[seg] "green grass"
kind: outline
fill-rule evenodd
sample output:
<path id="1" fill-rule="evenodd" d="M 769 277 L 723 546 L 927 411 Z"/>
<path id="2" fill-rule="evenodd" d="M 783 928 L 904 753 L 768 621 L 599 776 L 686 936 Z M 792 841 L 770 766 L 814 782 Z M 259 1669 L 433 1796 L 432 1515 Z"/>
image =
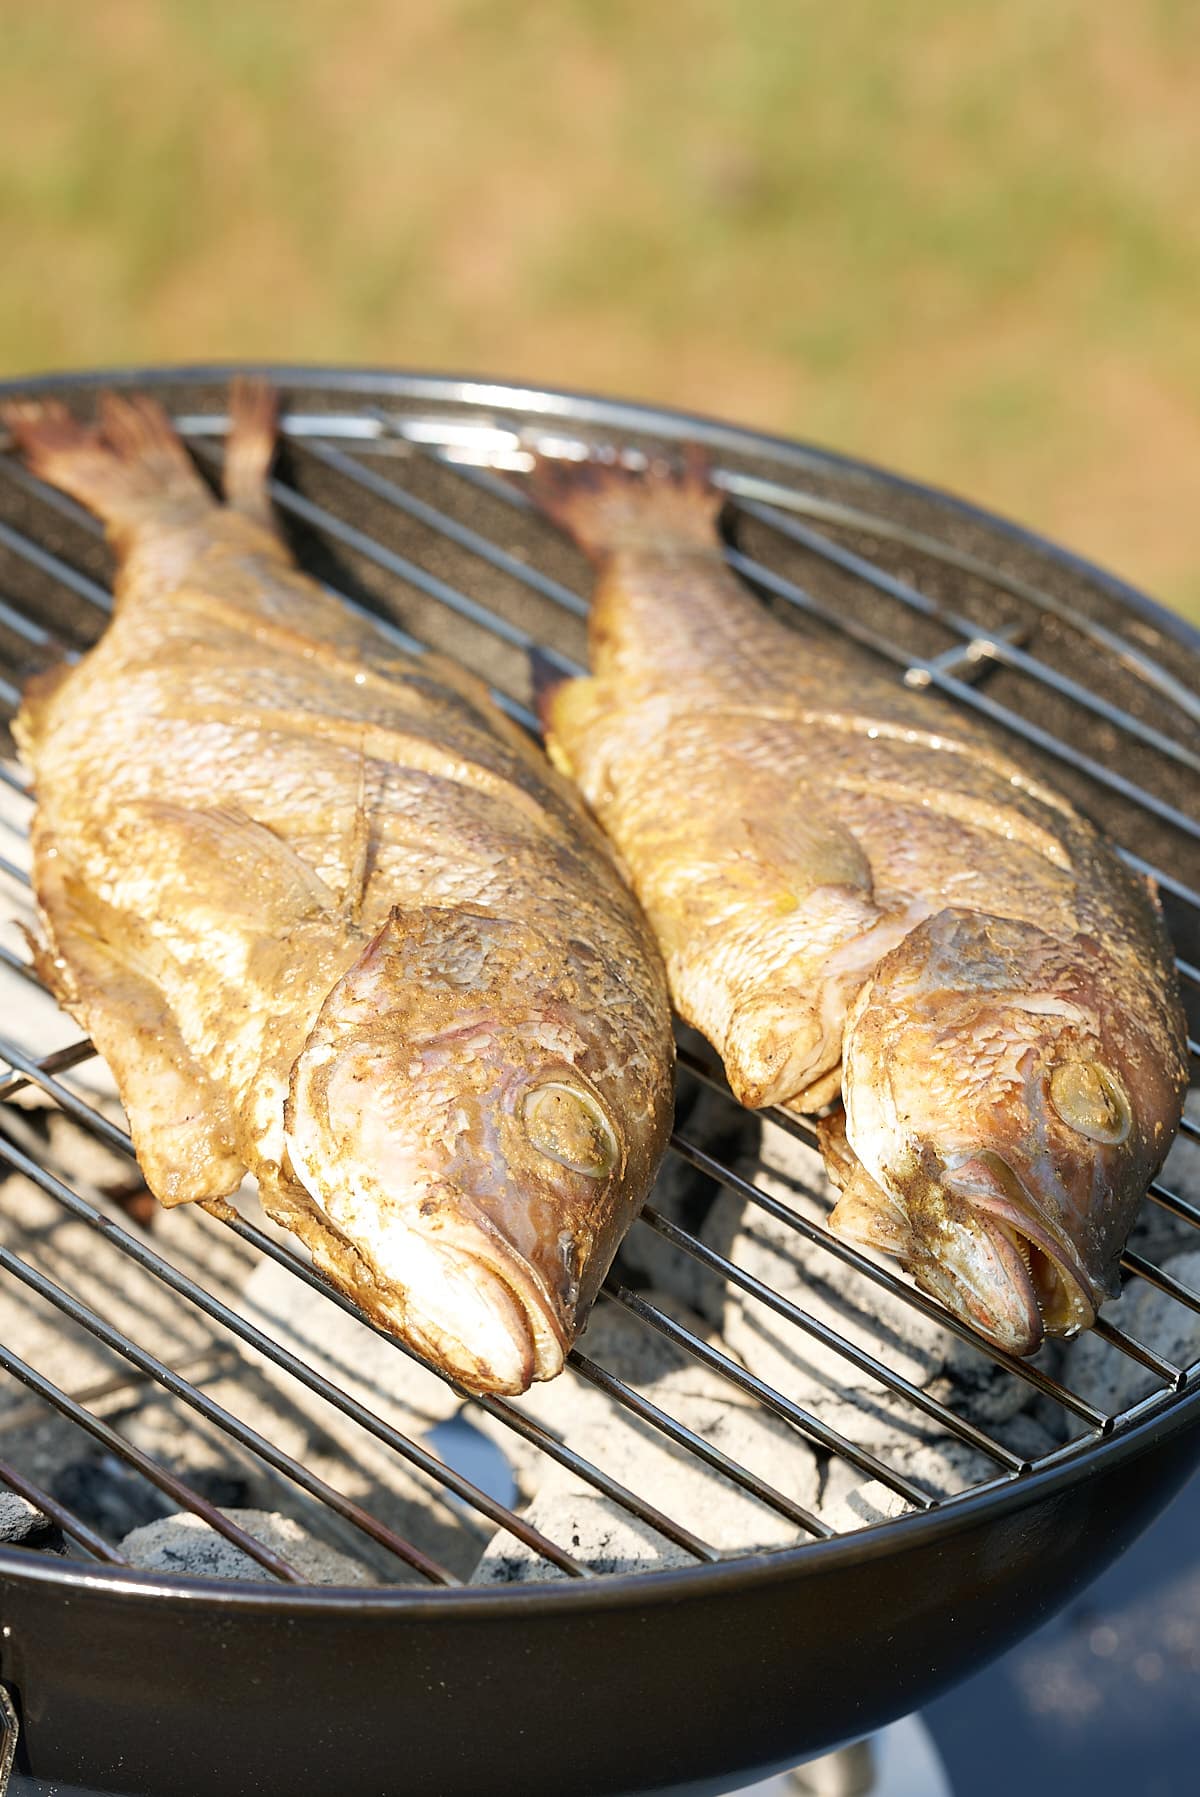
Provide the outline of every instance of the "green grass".
<path id="1" fill-rule="evenodd" d="M 830 6 L 813 1 L 449 0 L 442 5 L 253 0 L 111 0 L 101 9 L 45 0 L 11 12 L 0 74 L 0 218 L 10 259 L 0 286 L 0 358 L 6 371 L 128 361 L 272 356 L 474 369 L 676 403 L 818 440 L 954 488 L 1063 539 L 1200 619 L 1200 539 L 1193 524 L 1200 471 L 1200 210 L 1194 202 L 1200 144 L 1200 12 L 1184 0 L 908 0 Z"/>

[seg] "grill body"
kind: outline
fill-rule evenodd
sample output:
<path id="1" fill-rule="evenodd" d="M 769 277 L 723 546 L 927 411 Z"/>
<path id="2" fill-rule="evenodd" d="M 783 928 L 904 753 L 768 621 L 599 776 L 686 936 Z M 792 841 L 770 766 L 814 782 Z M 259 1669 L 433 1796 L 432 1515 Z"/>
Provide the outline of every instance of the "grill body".
<path id="1" fill-rule="evenodd" d="M 869 1732 L 918 1707 L 1011 1645 L 1103 1570 L 1161 1510 L 1195 1464 L 1200 1401 L 1195 1395 L 1167 1423 L 1152 1421 L 1069 1472 L 1040 1474 L 1017 1492 L 965 1501 L 950 1510 L 754 1563 L 606 1581 L 581 1589 L 414 1598 L 250 1593 L 215 1584 L 166 1593 L 145 1579 L 79 1578 L 48 1564 L 3 1569 L 0 1590 L 8 1637 L 0 1669 L 19 1695 L 34 1771 L 124 1794 L 221 1792 L 223 1797 L 294 1797 L 297 1792 L 430 1792 L 442 1797 L 570 1792 L 581 1797 L 648 1791 L 720 1792 Z"/>
<path id="2" fill-rule="evenodd" d="M 0 1548 L 0 1678 L 18 1707 L 20 1770 L 131 1797 L 175 1793 L 419 1792 L 605 1795 L 646 1790 L 719 1790 L 867 1733 L 922 1704 L 1011 1645 L 1099 1573 L 1157 1515 L 1200 1457 L 1200 1390 L 1196 1368 L 1168 1369 L 1157 1392 L 1054 1455 L 944 1505 L 849 1536 L 667 1572 L 493 1591 L 387 1589 L 350 1591 L 173 1580 Z M 415 442 L 504 441 L 522 427 L 653 443 L 697 436 L 730 465 L 744 529 L 730 558 L 773 602 L 795 594 L 808 520 L 863 508 L 880 528 L 876 539 L 863 526 L 815 601 L 815 616 L 877 647 L 903 675 L 985 710 L 1001 705 L 1029 721 L 1025 744 L 1053 780 L 1161 872 L 1167 913 L 1181 956 L 1200 961 L 1195 841 L 1177 826 L 1195 775 L 1155 760 L 1156 721 L 1195 691 L 1200 638 L 1127 587 L 1014 527 L 880 471 L 708 421 L 604 401 L 436 377 L 271 369 L 295 418 L 336 412 L 342 427 L 400 415 Z M 65 392 L 83 403 L 102 385 L 157 387 L 172 410 L 203 420 L 222 409 L 229 369 L 124 372 L 16 385 Z M 518 629 L 483 647 L 469 612 L 445 622 L 419 597 L 401 621 L 520 697 L 525 649 Z M 1059 640 L 1050 612 L 1034 704 L 1012 611 L 1021 586 L 1033 581 L 1069 619 Z M 930 610 L 896 608 L 910 548 L 935 535 L 952 556 Z M 346 573 L 306 531 L 329 461 L 307 470 L 292 517 L 305 563 L 328 578 Z M 987 561 L 995 614 L 949 625 L 959 584 Z M 810 496 L 765 558 L 754 532 L 783 529 L 755 507 L 791 489 Z M 1094 708 L 1080 724 L 1069 689 L 1081 660 L 1070 614 L 1090 622 L 1083 681 Z M 867 540 L 884 585 L 865 586 L 854 562 Z M 556 646 L 579 658 L 583 627 L 566 619 Z M 397 553 L 408 553 L 401 522 L 388 518 Z M 58 628 L 49 587 L 40 616 Z M 835 583 L 857 583 L 851 605 Z"/>

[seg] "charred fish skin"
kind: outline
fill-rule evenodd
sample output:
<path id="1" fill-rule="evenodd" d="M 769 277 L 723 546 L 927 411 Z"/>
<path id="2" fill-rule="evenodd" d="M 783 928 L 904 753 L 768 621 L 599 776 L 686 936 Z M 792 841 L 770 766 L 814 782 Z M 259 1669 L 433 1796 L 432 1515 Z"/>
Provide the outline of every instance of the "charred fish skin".
<path id="1" fill-rule="evenodd" d="M 636 471 L 613 458 L 582 463 L 535 462 L 533 495 L 596 567 L 588 677 L 562 684 L 543 701 L 548 747 L 612 838 L 661 944 L 676 1007 L 721 1053 L 732 1090 L 745 1103 L 819 1113 L 844 1100 L 819 1126 L 828 1169 L 844 1192 L 830 1223 L 840 1234 L 897 1257 L 925 1288 L 1006 1351 L 1032 1353 L 1046 1334 L 1073 1334 L 1117 1288 L 1117 1264 L 1136 1210 L 1178 1127 L 1187 1078 L 1185 1027 L 1171 953 L 1154 897 L 1063 797 L 1011 757 L 1004 742 L 934 698 L 891 683 L 857 650 L 806 636 L 774 619 L 728 569 L 715 526 L 719 504 L 698 451 Z"/>
<path id="2" fill-rule="evenodd" d="M 673 1048 L 664 971 L 648 927 L 578 797 L 470 676 L 436 658 L 403 657 L 297 569 L 272 520 L 264 484 L 275 434 L 271 396 L 250 384 L 233 389 L 223 505 L 207 490 L 161 409 L 149 399 L 102 398 L 96 426 L 82 424 L 56 403 L 10 406 L 5 419 L 31 467 L 103 517 L 118 557 L 114 621 L 81 662 L 32 681 L 16 729 L 37 797 L 33 843 L 42 973 L 112 1067 L 147 1183 L 164 1204 L 218 1200 L 253 1173 L 267 1211 L 306 1243 L 318 1268 L 371 1314 L 472 1391 L 516 1392 L 558 1371 L 623 1233 L 640 1208 L 666 1144 L 672 1105 Z"/>

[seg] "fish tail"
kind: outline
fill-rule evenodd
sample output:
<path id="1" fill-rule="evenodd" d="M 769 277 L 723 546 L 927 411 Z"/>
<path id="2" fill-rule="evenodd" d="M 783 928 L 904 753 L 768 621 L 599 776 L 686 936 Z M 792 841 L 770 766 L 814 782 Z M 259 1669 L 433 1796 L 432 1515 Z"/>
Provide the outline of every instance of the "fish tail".
<path id="1" fill-rule="evenodd" d="M 59 400 L 15 402 L 3 408 L 2 418 L 32 472 L 80 501 L 105 522 L 112 533 L 120 535 L 161 513 L 165 501 L 173 517 L 211 508 L 212 499 L 161 405 L 147 396 L 101 395 L 96 424 L 80 422 Z"/>
<path id="2" fill-rule="evenodd" d="M 237 510 L 269 526 L 272 521 L 266 481 L 276 444 L 278 408 L 275 392 L 266 382 L 252 377 L 238 376 L 232 381 L 229 398 L 229 427 L 223 477 L 223 486 L 227 502 Z"/>
<path id="3" fill-rule="evenodd" d="M 571 679 L 558 662 L 547 655 L 536 643 L 529 649 L 528 658 L 531 687 L 535 710 L 543 727 L 547 726 L 552 705 L 556 694 Z"/>
<path id="4" fill-rule="evenodd" d="M 658 458 L 637 469 L 606 455 L 597 454 L 579 462 L 537 455 L 528 483 L 533 498 L 546 515 L 570 534 L 581 549 L 595 562 L 617 550 L 713 549 L 717 517 L 724 502 L 722 494 L 711 484 L 709 456 L 699 445 L 688 444 L 677 459 Z"/>

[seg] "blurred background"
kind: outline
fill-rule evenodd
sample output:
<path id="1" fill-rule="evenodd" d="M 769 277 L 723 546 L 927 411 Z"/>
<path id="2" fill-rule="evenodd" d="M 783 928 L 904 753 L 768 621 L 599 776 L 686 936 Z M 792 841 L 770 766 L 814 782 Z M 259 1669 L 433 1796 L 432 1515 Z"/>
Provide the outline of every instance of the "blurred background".
<path id="1" fill-rule="evenodd" d="M 1200 104 L 1200 10 L 1192 0 L 912 0 L 906 5 L 773 0 L 524 0 L 356 0 L 112 0 L 88 9 L 66 0 L 10 4 L 0 74 L 0 203 L 8 255 L 0 296 L 0 366 L 11 374 L 87 365 L 242 357 L 393 364 L 581 387 L 707 411 L 861 455 L 966 495 L 1066 541 L 1200 621 L 1200 329 Z"/>

